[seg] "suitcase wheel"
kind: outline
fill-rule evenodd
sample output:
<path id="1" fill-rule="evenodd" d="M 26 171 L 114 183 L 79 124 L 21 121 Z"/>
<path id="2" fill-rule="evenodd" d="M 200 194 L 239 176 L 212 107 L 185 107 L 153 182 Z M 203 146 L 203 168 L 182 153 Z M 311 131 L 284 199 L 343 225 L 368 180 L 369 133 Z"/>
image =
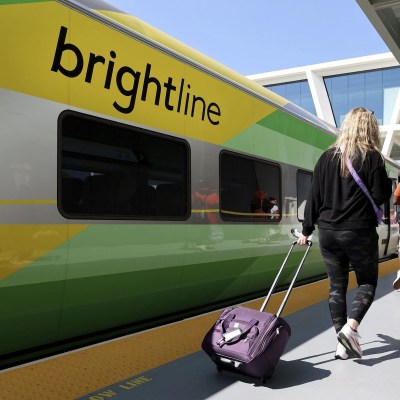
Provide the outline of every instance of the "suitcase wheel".
<path id="1" fill-rule="evenodd" d="M 273 373 L 273 370 L 272 373 L 269 375 L 261 378 L 260 381 L 261 379 L 261 384 L 266 384 L 268 380 L 272 377 Z"/>

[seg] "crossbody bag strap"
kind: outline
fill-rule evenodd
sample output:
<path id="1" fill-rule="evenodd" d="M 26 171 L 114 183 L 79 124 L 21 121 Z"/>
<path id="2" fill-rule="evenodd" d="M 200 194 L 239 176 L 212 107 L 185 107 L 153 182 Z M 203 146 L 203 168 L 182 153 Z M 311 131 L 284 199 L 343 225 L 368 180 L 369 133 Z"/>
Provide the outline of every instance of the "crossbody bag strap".
<path id="1" fill-rule="evenodd" d="M 362 180 L 357 173 L 352 165 L 351 161 L 347 158 L 346 160 L 346 164 L 351 174 L 356 182 L 360 187 L 366 195 L 370 201 L 376 213 L 377 212 L 381 209 L 376 205 L 370 193 Z"/>

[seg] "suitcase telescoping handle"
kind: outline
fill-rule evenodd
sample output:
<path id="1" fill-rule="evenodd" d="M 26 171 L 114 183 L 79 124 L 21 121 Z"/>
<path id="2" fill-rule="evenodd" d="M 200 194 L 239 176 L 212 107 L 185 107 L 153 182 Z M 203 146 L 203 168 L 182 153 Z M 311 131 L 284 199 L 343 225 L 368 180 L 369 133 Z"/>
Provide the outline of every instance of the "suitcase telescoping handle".
<path id="1" fill-rule="evenodd" d="M 312 245 L 312 236 L 309 236 L 307 243 L 307 248 L 291 282 L 284 298 L 276 314 L 277 317 L 279 317 L 283 310 L 286 304 L 293 287 L 302 267 L 310 249 Z M 264 311 L 268 303 L 278 281 L 282 272 L 291 253 L 293 249 L 297 243 L 296 239 L 292 244 L 272 284 L 270 289 L 260 309 L 261 313 Z M 292 228 L 291 232 L 295 237 L 299 237 L 301 233 L 299 230 Z"/>

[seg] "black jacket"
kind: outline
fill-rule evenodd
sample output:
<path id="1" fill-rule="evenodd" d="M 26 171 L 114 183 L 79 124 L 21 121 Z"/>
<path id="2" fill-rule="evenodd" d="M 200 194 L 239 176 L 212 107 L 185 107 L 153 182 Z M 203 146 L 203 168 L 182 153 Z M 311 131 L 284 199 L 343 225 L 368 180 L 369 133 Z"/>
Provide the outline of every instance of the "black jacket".
<path id="1" fill-rule="evenodd" d="M 355 181 L 351 174 L 345 178 L 340 177 L 340 160 L 338 156 L 334 156 L 334 149 L 328 149 L 321 156 L 316 165 L 314 170 L 311 188 L 305 209 L 303 225 L 303 235 L 308 236 L 313 232 L 316 222 L 320 229 L 347 230 L 368 228 L 377 226 L 377 220 L 375 212 L 371 203 L 365 194 Z M 361 160 L 351 162 L 354 168 L 368 189 L 376 204 L 380 205 L 390 199 L 392 191 L 392 184 L 387 175 L 384 162 L 379 152 L 372 150 L 367 152 L 364 163 L 361 168 Z"/>

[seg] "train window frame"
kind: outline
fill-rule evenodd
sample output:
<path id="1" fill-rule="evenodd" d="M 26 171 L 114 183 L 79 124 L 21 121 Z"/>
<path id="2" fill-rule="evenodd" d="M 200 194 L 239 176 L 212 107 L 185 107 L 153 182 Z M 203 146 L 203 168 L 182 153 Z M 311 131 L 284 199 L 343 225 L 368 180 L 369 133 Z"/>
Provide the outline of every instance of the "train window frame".
<path id="1" fill-rule="evenodd" d="M 61 215 L 68 219 L 105 220 L 137 220 L 186 221 L 190 216 L 190 199 L 191 153 L 189 144 L 186 140 L 151 130 L 71 110 L 65 110 L 58 116 L 57 135 L 57 206 Z M 91 179 L 92 188 L 98 188 L 109 195 L 115 207 L 103 200 L 103 210 L 89 205 L 81 209 L 66 202 L 66 198 L 72 191 L 67 193 L 66 177 L 76 181 L 77 176 L 83 181 Z M 89 126 L 80 137 L 69 125 L 80 124 Z M 180 157 L 167 155 L 172 153 L 164 150 L 168 147 L 179 151 Z M 149 192 L 154 200 L 155 208 L 149 208 Z M 101 187 L 106 183 L 112 183 L 106 192 Z M 85 193 L 91 194 L 92 200 L 102 197 L 93 195 L 87 188 Z M 132 190 L 145 195 L 132 195 Z M 176 165 L 168 165 L 172 158 Z M 103 180 L 92 176 L 102 175 Z M 129 211 L 135 208 L 140 211 Z M 165 159 L 160 158 L 164 153 Z M 141 146 L 146 150 L 140 150 Z M 90 144 L 95 145 L 89 148 Z"/>
<path id="2" fill-rule="evenodd" d="M 300 222 L 304 221 L 304 213 L 308 198 L 308 195 L 311 189 L 313 173 L 310 171 L 302 169 L 298 169 L 296 173 L 296 191 L 297 207 L 296 212 L 298 221 Z M 301 185 L 299 185 L 299 176 L 302 174 L 310 177 L 310 185 L 307 192 L 307 196 L 302 196 L 305 200 L 303 212 L 302 217 L 303 215 L 303 218 L 300 218 L 299 211 L 300 207 L 299 194 L 299 188 L 304 187 Z"/>
<path id="3" fill-rule="evenodd" d="M 253 223 L 274 224 L 279 224 L 282 220 L 282 173 L 281 164 L 258 157 L 255 157 L 250 155 L 227 150 L 222 150 L 219 155 L 219 189 L 220 207 L 219 212 L 220 216 L 223 221 L 238 223 Z M 225 179 L 223 175 L 225 171 L 223 165 L 223 157 L 227 155 L 242 160 L 246 160 L 259 163 L 270 168 L 275 168 L 278 181 L 275 185 L 275 190 L 278 190 L 278 195 L 272 197 L 277 198 L 279 210 L 279 215 L 277 219 L 267 215 L 268 218 L 263 219 L 263 217 L 257 216 L 250 212 L 251 203 L 251 199 L 249 195 L 250 202 L 248 202 L 249 208 L 248 212 L 238 212 L 231 210 L 224 210 L 224 204 L 223 183 Z M 251 195 L 254 196 L 254 189 Z"/>

